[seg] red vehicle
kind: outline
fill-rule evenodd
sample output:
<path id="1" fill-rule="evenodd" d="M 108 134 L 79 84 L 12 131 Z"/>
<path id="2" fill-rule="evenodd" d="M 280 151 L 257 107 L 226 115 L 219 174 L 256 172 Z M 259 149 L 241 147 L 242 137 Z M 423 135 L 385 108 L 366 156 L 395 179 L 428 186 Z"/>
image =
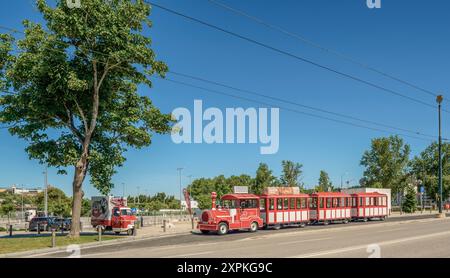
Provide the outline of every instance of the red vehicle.
<path id="1" fill-rule="evenodd" d="M 212 201 L 212 209 L 204 211 L 198 224 L 198 228 L 202 233 L 206 234 L 212 231 L 216 231 L 219 235 L 223 235 L 227 233 L 231 230 L 238 230 L 245 229 L 254 232 L 263 227 L 263 220 L 260 216 L 259 198 L 257 195 L 249 194 L 229 194 L 222 196 L 220 206 L 216 208 L 216 201 L 217 195 L 214 191 L 211 195 Z"/>
<path id="2" fill-rule="evenodd" d="M 132 214 L 131 209 L 127 205 L 127 199 L 125 198 L 109 196 L 100 196 L 98 197 L 92 197 L 91 223 L 94 228 L 100 227 L 102 231 L 106 230 L 110 230 L 116 233 L 127 232 L 130 236 L 135 228 L 136 216 Z"/>
<path id="3" fill-rule="evenodd" d="M 264 194 L 260 196 L 260 202 L 261 216 L 263 219 L 265 227 L 272 227 L 276 229 L 285 226 L 297 226 L 304 227 L 310 220 L 308 206 L 308 201 L 309 195 L 297 193 L 299 194 Z"/>
<path id="4" fill-rule="evenodd" d="M 373 193 L 360 193 L 352 194 L 351 213 L 353 220 L 361 220 L 365 221 L 370 220 L 375 218 L 385 220 L 388 214 L 387 199 L 386 195 L 375 192 Z"/>
<path id="5" fill-rule="evenodd" d="M 365 220 L 378 218 L 384 220 L 388 215 L 387 195 L 378 193 L 366 193 L 348 194 L 337 192 L 319 192 L 308 195 L 300 193 L 298 188 L 282 187 L 270 187 L 260 196 L 244 193 L 228 194 L 221 197 L 221 205 L 216 209 L 216 201 L 217 195 L 214 191 L 211 195 L 212 199 L 212 209 L 203 212 L 197 227 L 202 233 L 216 232 L 220 235 L 226 234 L 230 230 L 237 230 L 246 229 L 254 232 L 263 227 L 267 228 L 271 227 L 277 229 L 287 226 L 298 226 L 303 227 L 309 224 L 320 223 L 326 225 L 330 223 L 347 223 L 353 220 Z"/>
<path id="6" fill-rule="evenodd" d="M 340 221 L 338 222 L 348 223 L 351 219 L 351 195 L 338 192 L 320 192 L 318 193 L 311 194 L 310 205 L 310 218 L 312 222 L 318 223 L 322 223 L 326 225 L 333 222 Z"/>

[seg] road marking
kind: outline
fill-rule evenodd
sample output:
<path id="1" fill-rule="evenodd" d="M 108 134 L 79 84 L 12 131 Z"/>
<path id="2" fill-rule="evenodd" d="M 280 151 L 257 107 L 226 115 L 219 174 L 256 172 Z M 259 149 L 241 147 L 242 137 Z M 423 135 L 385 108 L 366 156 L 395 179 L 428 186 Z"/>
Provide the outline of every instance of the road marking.
<path id="1" fill-rule="evenodd" d="M 362 249 L 366 249 L 369 244 L 363 244 L 365 245 L 361 245 L 344 248 L 336 249 L 327 251 L 311 253 L 307 254 L 303 254 L 291 257 L 289 258 L 305 258 L 316 257 L 334 254 L 344 253 L 358 250 Z M 387 241 L 376 243 L 374 244 L 383 245 L 390 245 L 407 242 L 410 241 L 414 241 L 429 238 L 450 235 L 450 231 L 445 231 L 447 232 L 441 232 L 432 234 L 417 236 L 406 238 Z"/>
<path id="2" fill-rule="evenodd" d="M 174 255 L 168 256 L 164 256 L 160 258 L 185 258 L 189 256 L 193 256 L 202 255 L 213 253 L 212 251 L 207 251 L 209 252 L 199 252 L 195 253 L 181 254 Z"/>
<path id="3" fill-rule="evenodd" d="M 332 239 L 332 237 L 325 237 L 321 238 L 311 239 L 305 240 L 293 241 L 278 243 L 278 245 L 290 245 L 298 243 L 310 242 L 323 240 Z"/>
<path id="4" fill-rule="evenodd" d="M 403 230 L 407 230 L 407 228 L 397 228 L 393 229 L 390 229 L 378 231 L 373 231 L 373 233 L 378 233 L 389 232 Z"/>

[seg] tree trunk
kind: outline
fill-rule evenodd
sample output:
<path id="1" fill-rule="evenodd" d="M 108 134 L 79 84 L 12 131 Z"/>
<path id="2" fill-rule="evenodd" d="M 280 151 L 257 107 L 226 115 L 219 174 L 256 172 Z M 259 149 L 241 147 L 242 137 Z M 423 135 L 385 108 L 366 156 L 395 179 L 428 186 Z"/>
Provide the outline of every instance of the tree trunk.
<path id="1" fill-rule="evenodd" d="M 71 226 L 70 237 L 77 238 L 80 236 L 80 224 L 81 210 L 83 194 L 82 187 L 83 182 L 86 174 L 87 164 L 86 158 L 83 156 L 80 160 L 75 167 L 75 171 L 73 183 L 73 191 L 72 214 L 72 221 Z"/>

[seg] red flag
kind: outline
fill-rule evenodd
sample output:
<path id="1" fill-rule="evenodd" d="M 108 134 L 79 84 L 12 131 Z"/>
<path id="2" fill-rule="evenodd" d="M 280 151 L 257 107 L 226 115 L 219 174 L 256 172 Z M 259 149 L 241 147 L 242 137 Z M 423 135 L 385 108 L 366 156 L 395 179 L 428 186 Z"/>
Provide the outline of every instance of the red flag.
<path id="1" fill-rule="evenodd" d="M 185 187 L 183 190 L 184 196 L 186 203 L 189 214 L 192 215 L 192 211 L 191 206 L 190 198 L 188 190 Z"/>

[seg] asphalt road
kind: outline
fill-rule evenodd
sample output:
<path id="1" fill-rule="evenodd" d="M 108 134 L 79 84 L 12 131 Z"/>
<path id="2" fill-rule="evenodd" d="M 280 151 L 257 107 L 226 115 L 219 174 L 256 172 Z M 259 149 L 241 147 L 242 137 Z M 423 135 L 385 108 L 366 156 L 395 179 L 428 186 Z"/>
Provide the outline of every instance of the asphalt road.
<path id="1" fill-rule="evenodd" d="M 303 228 L 287 228 L 276 231 L 272 230 L 261 230 L 256 233 L 236 232 L 223 236 L 195 234 L 180 235 L 162 238 L 143 239 L 117 244 L 84 248 L 80 251 L 81 257 L 100 258 L 141 258 L 156 257 L 160 258 L 185 257 L 221 257 L 225 258 L 236 257 L 367 257 L 450 257 L 450 218 L 442 219 L 437 219 L 425 214 L 421 216 L 394 218 L 384 221 L 375 221 L 344 224 L 333 224 L 328 226 L 316 225 Z M 64 252 L 58 252 L 38 255 L 32 257 L 66 257 L 70 254 Z"/>

